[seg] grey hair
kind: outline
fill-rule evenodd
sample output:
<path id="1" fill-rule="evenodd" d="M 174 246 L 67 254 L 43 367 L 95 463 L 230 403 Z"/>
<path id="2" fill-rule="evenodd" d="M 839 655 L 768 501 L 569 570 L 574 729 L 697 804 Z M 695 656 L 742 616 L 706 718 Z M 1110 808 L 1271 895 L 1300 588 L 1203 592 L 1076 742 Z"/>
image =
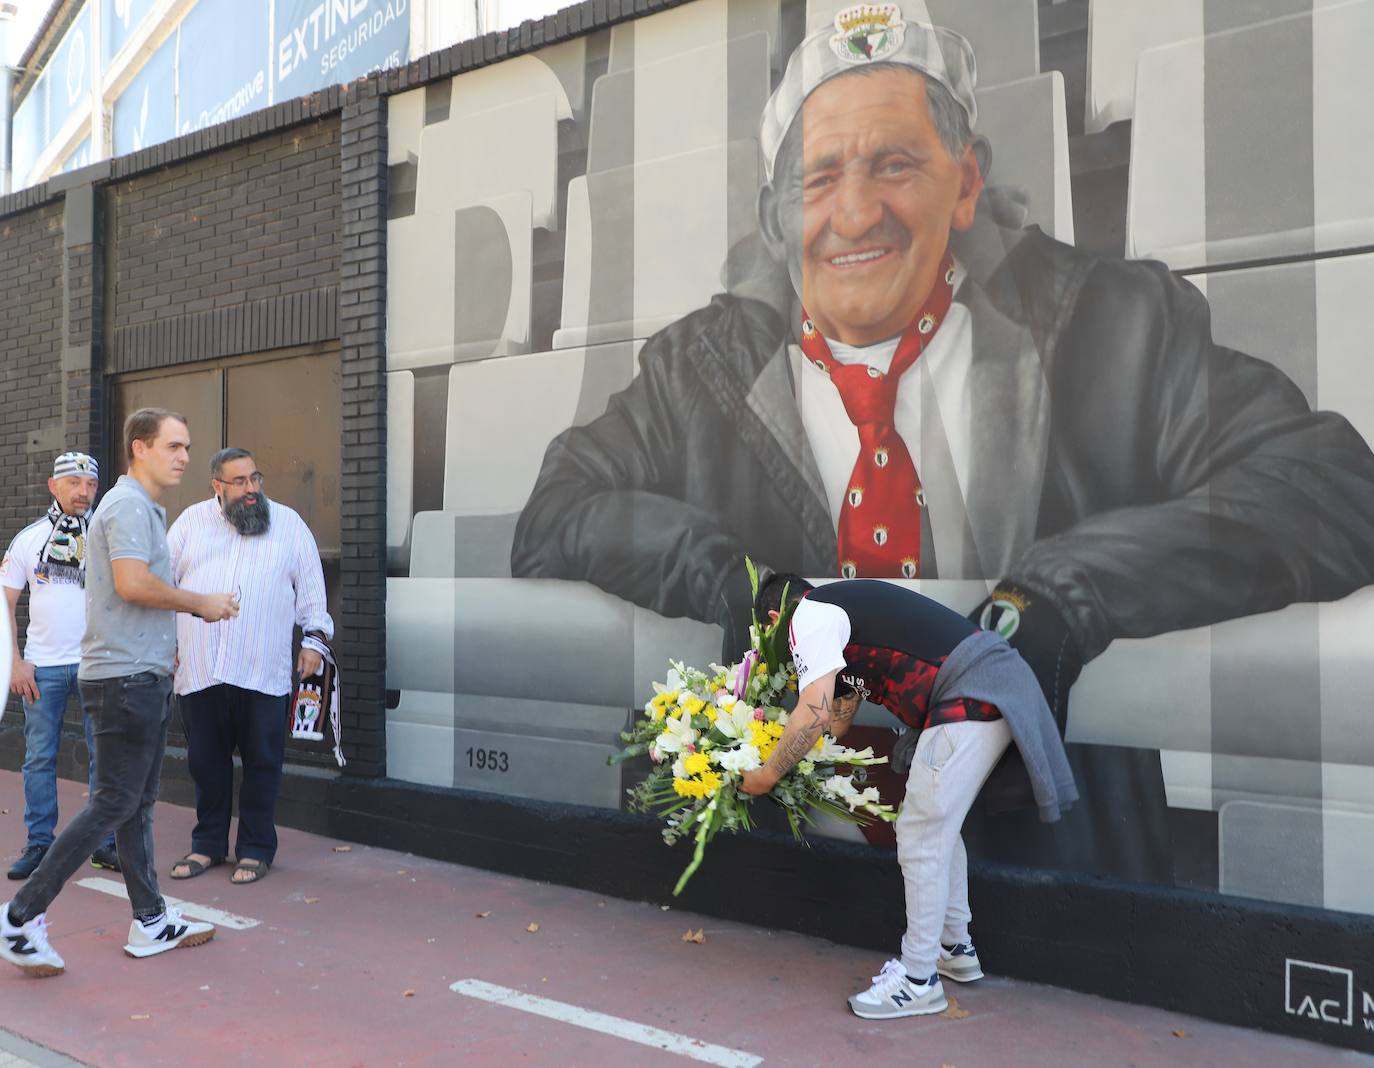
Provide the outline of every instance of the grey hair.
<path id="1" fill-rule="evenodd" d="M 835 77 L 842 78 L 874 75 L 890 70 L 902 71 L 919 76 L 924 81 L 929 112 L 937 134 L 952 159 L 958 161 L 974 138 L 966 112 L 944 85 L 929 76 L 906 65 L 888 62 L 879 62 L 860 66 Z M 773 171 L 775 182 L 784 175 L 796 156 L 800 155 L 802 130 L 800 111 L 787 131 L 776 155 Z"/>
<path id="2" fill-rule="evenodd" d="M 253 454 L 245 449 L 232 447 L 228 447 L 215 452 L 210 461 L 210 473 L 212 478 L 220 479 L 225 464 L 237 460 L 246 458 L 253 459 Z"/>

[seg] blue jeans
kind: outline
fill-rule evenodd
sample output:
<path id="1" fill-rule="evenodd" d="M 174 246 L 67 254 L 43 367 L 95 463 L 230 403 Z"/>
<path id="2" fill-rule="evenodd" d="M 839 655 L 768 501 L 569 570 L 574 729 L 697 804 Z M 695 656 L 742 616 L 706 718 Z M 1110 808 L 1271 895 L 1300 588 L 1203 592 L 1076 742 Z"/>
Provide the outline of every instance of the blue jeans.
<path id="1" fill-rule="evenodd" d="M 77 694 L 77 663 L 35 668 L 35 683 L 39 691 L 39 699 L 32 703 L 24 701 L 25 758 L 22 769 L 25 800 L 25 823 L 27 831 L 27 846 L 49 847 L 53 844 L 58 815 L 57 780 L 56 768 L 65 710 L 70 694 Z M 91 718 L 83 713 L 85 739 L 89 756 L 88 787 L 93 794 L 96 780 L 94 741 Z M 114 847 L 112 834 L 104 845 Z"/>

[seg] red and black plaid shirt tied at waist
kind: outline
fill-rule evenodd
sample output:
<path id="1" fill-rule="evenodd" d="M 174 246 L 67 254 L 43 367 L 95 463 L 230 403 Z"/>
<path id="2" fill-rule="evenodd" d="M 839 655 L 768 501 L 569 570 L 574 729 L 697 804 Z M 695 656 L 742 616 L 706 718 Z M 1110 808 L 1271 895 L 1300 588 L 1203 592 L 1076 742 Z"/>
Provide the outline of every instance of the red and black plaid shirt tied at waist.
<path id="1" fill-rule="evenodd" d="M 927 661 L 898 650 L 850 642 L 844 649 L 845 666 L 837 675 L 837 691 L 847 685 L 856 690 L 862 699 L 884 706 L 908 726 L 921 730 L 938 725 L 969 721 L 987 722 L 1002 718 L 999 709 L 985 702 L 960 698 L 930 707 L 929 700 L 937 673 L 946 658 L 941 656 L 938 662 Z"/>

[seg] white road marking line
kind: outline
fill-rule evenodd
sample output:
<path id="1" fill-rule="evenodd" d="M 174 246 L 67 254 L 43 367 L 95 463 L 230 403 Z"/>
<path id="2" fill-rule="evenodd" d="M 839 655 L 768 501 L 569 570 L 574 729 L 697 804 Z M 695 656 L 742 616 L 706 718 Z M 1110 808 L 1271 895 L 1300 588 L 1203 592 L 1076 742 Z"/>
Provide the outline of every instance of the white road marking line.
<path id="1" fill-rule="evenodd" d="M 236 930 L 246 930 L 260 925 L 262 921 L 227 912 L 208 906 L 164 895 L 165 904 L 175 907 L 188 917 L 213 923 L 218 926 Z M 79 880 L 76 885 L 128 900 L 126 885 L 122 882 L 102 877 L 90 877 Z"/>
<path id="2" fill-rule="evenodd" d="M 726 1068 L 752 1068 L 762 1062 L 763 1058 L 748 1052 L 707 1043 L 683 1035 L 545 998 L 532 995 L 476 979 L 465 979 L 451 984 L 450 988 L 459 994 L 563 1022 Z"/>

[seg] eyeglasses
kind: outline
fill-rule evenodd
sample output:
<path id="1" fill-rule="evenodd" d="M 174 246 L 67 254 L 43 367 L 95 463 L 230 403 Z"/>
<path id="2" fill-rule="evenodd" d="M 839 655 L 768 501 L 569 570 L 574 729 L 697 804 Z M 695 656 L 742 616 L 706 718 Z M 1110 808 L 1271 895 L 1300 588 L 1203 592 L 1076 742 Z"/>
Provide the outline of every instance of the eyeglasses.
<path id="1" fill-rule="evenodd" d="M 256 488 L 261 488 L 265 482 L 265 478 L 263 474 L 259 472 L 255 472 L 251 475 L 247 476 L 240 476 L 230 480 L 218 479 L 214 479 L 222 484 L 231 486 L 238 490 L 243 490 L 250 484 Z"/>

